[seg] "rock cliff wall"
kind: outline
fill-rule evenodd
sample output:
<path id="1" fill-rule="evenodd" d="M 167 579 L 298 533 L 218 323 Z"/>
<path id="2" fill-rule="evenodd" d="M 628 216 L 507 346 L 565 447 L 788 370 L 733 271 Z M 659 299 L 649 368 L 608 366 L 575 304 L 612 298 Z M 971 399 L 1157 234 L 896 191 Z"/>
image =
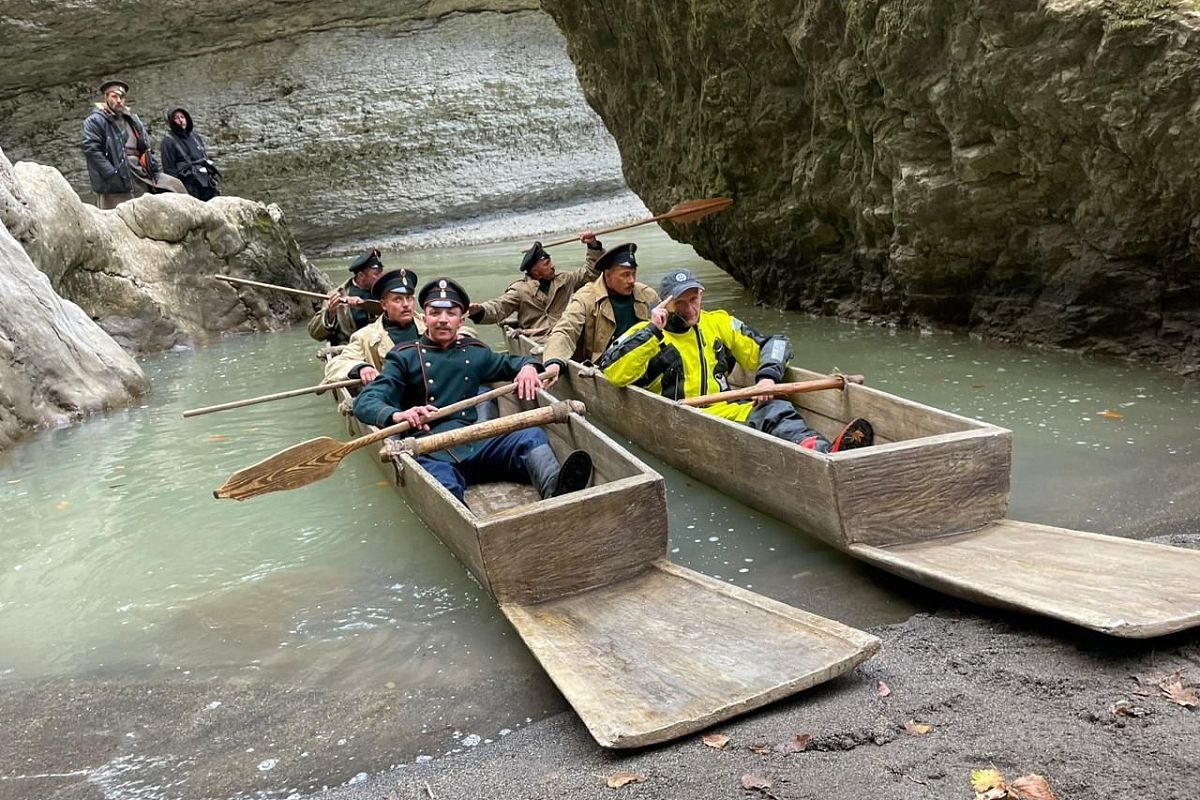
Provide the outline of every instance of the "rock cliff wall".
<path id="1" fill-rule="evenodd" d="M 27 430 L 62 424 L 85 413 L 125 405 L 146 391 L 147 383 L 141 368 L 78 306 L 57 296 L 46 276 L 37 269 L 13 234 L 31 238 L 41 234 L 39 221 L 27 211 L 26 194 L 13 175 L 11 166 L 0 150 L 0 452 Z"/>
<path id="2" fill-rule="evenodd" d="M 656 211 L 682 198 L 727 194 L 737 199 L 731 211 L 677 233 L 769 302 L 810 310 L 957 326 L 1004 338 L 1158 361 L 1184 373 L 1200 372 L 1200 195 L 1195 178 L 1200 166 L 1200 18 L 1188 0 L 545 0 L 541 3 L 564 32 L 585 94 L 618 141 L 628 184 Z"/>
<path id="3" fill-rule="evenodd" d="M 616 146 L 580 93 L 560 32 L 541 12 L 450 14 L 454 10 L 510 10 L 536 8 L 536 0 L 480 0 L 476 2 L 286 1 L 215 0 L 208 2 L 97 0 L 84 4 L 24 3 L 0 16 L 0 141 L 13 159 L 56 166 L 85 200 L 92 200 L 79 143 L 81 125 L 101 79 L 117 74 L 131 84 L 130 102 L 157 141 L 166 128 L 162 115 L 177 104 L 189 109 L 224 177 L 223 192 L 282 206 L 306 251 L 346 249 L 502 213 L 531 211 L 626 193 Z M 106 31 L 122 31 L 108 48 L 94 46 Z"/>

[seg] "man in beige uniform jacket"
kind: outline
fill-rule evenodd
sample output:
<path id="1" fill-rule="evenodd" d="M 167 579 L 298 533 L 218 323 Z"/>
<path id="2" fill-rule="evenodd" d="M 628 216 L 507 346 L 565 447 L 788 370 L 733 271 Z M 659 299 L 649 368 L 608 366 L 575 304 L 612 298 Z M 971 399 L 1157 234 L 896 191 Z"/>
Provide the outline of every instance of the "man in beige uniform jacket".
<path id="1" fill-rule="evenodd" d="M 552 385 L 569 360 L 594 362 L 603 354 L 611 342 L 639 321 L 649 320 L 652 308 L 659 303 L 658 294 L 653 288 L 636 280 L 637 263 L 635 257 L 637 244 L 625 243 L 605 251 L 595 262 L 595 268 L 601 272 L 600 277 L 576 292 L 546 341 L 543 356 L 547 385 Z"/>
<path id="2" fill-rule="evenodd" d="M 467 316 L 475 323 L 492 324 L 501 322 L 515 312 L 517 316 L 514 334 L 521 333 L 539 342 L 544 340 L 563 313 L 571 297 L 577 290 L 597 277 L 594 265 L 604 248 L 591 231 L 583 231 L 578 238 L 587 246 L 584 266 L 570 273 L 558 273 L 549 254 L 538 241 L 525 253 L 520 266 L 526 277 L 511 284 L 500 297 L 481 303 L 471 303 Z"/>

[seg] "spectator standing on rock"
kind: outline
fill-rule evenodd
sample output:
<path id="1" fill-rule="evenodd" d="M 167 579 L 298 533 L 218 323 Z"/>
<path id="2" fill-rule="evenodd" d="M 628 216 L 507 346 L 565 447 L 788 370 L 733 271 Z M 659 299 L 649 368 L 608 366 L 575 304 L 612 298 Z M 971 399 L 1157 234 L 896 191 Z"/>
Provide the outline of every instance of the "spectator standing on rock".
<path id="1" fill-rule="evenodd" d="M 81 145 L 87 164 L 91 187 L 97 195 L 97 204 L 102 209 L 110 209 L 147 191 L 167 191 L 186 193 L 186 188 L 178 179 L 161 173 L 151 151 L 149 137 L 142 122 L 126 105 L 128 86 L 124 81 L 110 80 L 99 86 L 103 101 L 98 103 L 83 123 Z"/>
<path id="2" fill-rule="evenodd" d="M 167 113 L 166 118 L 169 128 L 160 145 L 160 153 L 163 172 L 179 179 L 193 197 L 206 201 L 218 194 L 219 172 L 208 156 L 203 138 L 195 132 L 192 117 L 186 109 L 178 107 Z"/>

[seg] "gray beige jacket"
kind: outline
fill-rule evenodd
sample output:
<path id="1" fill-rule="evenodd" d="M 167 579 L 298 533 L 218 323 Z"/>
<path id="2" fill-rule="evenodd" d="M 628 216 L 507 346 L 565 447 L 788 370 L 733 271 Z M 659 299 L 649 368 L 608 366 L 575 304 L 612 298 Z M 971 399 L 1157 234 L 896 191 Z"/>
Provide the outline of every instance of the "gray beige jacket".
<path id="1" fill-rule="evenodd" d="M 574 294 L 546 341 L 542 362 L 547 365 L 557 361 L 564 369 L 566 360 L 585 361 L 596 361 L 605 351 L 616 333 L 616 319 L 609 300 L 608 291 L 602 275 Z M 651 310 L 659 301 L 657 292 L 648 285 L 636 282 L 633 293 L 635 314 L 639 320 L 649 320 Z"/>

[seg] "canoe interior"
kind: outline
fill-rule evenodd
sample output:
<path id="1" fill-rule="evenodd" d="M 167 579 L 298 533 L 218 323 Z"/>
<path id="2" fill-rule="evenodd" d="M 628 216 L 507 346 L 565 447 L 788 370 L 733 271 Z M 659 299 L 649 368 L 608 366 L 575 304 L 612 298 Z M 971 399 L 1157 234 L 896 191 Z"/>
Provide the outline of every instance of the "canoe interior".
<path id="1" fill-rule="evenodd" d="M 465 508 L 407 454 L 395 456 L 381 467 L 395 476 L 402 497 L 495 599 L 601 746 L 630 747 L 664 741 L 698 730 L 845 673 L 879 649 L 876 637 L 701 575 L 667 562 L 667 519 L 663 478 L 578 414 L 566 423 L 544 427 L 560 458 L 575 448 L 587 449 L 594 461 L 593 484 L 586 490 L 541 501 L 531 487 L 503 482 L 470 488 Z M 498 404 L 502 415 L 535 405 L 508 397 Z M 370 429 L 349 417 L 352 434 Z M 556 398 L 542 392 L 536 404 L 551 404 Z"/>
<path id="2" fill-rule="evenodd" d="M 976 531 L 936 540 L 901 544 L 883 548 L 855 544 L 851 549 L 856 556 L 891 572 L 964 599 L 1057 618 L 1112 635 L 1144 639 L 1200 625 L 1200 551 L 1004 519 Z"/>

